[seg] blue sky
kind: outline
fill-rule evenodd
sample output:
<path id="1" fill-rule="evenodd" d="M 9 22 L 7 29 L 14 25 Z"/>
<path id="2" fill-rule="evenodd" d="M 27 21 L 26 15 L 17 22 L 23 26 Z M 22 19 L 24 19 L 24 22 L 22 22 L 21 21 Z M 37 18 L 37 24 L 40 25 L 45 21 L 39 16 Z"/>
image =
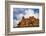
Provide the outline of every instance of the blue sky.
<path id="1" fill-rule="evenodd" d="M 14 20 L 18 20 L 19 18 L 19 14 L 23 14 L 24 15 L 28 14 L 28 11 L 27 13 L 24 11 L 33 10 L 29 12 L 31 12 L 30 15 L 32 13 L 37 14 L 39 14 L 39 9 L 31 8 L 13 8 L 13 18 Z M 32 11 L 33 11 L 34 12 L 32 12 Z M 34 14 L 32 14 L 32 15 L 33 15 Z"/>

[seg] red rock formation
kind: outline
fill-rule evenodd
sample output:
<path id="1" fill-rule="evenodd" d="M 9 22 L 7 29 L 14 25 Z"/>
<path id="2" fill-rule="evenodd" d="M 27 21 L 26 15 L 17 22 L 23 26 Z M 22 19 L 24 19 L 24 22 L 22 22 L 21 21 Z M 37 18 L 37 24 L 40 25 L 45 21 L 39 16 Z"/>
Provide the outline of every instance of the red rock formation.
<path id="1" fill-rule="evenodd" d="M 39 19 L 36 19 L 33 15 L 32 17 L 26 18 L 22 17 L 22 20 L 19 22 L 18 27 L 38 27 L 39 25 Z"/>

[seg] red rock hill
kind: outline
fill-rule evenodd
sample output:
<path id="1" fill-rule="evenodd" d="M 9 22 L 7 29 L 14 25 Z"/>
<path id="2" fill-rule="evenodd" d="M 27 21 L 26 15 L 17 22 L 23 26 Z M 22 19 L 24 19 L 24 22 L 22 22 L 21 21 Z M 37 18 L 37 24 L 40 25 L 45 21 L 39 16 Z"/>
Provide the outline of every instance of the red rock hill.
<path id="1" fill-rule="evenodd" d="M 36 19 L 33 15 L 32 17 L 30 16 L 31 17 L 27 18 L 22 17 L 22 20 L 19 22 L 18 27 L 38 27 L 39 25 L 39 19 Z"/>

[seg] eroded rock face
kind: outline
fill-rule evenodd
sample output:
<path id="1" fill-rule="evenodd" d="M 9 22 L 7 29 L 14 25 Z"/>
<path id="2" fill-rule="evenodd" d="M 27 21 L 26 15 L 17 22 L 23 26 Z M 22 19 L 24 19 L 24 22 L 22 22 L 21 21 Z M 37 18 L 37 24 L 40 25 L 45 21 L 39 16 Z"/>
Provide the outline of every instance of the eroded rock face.
<path id="1" fill-rule="evenodd" d="M 18 27 L 38 27 L 39 25 L 39 19 L 36 19 L 33 15 L 32 17 L 26 18 L 22 17 L 22 20 L 19 22 Z"/>

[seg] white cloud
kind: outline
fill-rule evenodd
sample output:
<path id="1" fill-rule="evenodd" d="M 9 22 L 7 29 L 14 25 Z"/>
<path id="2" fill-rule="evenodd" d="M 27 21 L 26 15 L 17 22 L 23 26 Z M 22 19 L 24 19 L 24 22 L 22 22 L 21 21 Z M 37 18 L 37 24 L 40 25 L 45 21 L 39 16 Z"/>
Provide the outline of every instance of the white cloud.
<path id="1" fill-rule="evenodd" d="M 34 11 L 29 9 L 27 10 L 25 10 L 26 15 L 23 16 L 26 18 L 30 17 L 28 16 L 33 16 L 34 15 Z"/>
<path id="2" fill-rule="evenodd" d="M 17 20 L 13 20 L 13 26 L 16 27 L 18 23 L 18 21 Z"/>
<path id="3" fill-rule="evenodd" d="M 29 16 L 34 16 L 36 18 L 40 17 L 38 15 L 38 13 L 34 14 L 34 11 L 30 9 L 26 10 L 25 11 L 26 15 L 24 15 L 25 18 L 29 18 Z"/>
<path id="4" fill-rule="evenodd" d="M 34 16 L 35 18 L 39 18 L 39 14 L 37 13 L 35 13 Z"/>

